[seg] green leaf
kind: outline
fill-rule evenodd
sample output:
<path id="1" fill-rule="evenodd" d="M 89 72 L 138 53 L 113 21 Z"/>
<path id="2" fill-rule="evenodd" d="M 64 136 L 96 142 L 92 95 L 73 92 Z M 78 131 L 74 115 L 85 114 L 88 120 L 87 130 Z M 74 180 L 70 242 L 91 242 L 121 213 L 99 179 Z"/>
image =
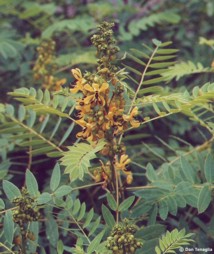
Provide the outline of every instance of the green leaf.
<path id="1" fill-rule="evenodd" d="M 71 187 L 66 185 L 63 185 L 59 187 L 54 193 L 54 195 L 58 198 L 59 198 L 68 194 L 72 191 L 72 188 Z"/>
<path id="2" fill-rule="evenodd" d="M 45 204 L 49 202 L 51 199 L 52 201 L 52 198 L 50 194 L 46 192 L 42 193 L 37 199 L 37 201 L 38 205 Z"/>
<path id="3" fill-rule="evenodd" d="M 77 145 L 66 147 L 70 150 L 68 151 L 63 153 L 63 157 L 59 160 L 61 160 L 61 165 L 62 165 L 66 166 L 65 171 L 66 174 L 67 172 L 70 176 L 70 180 L 73 181 L 77 179 L 78 179 L 82 180 L 85 173 L 87 173 L 90 166 L 90 160 L 96 158 L 96 152 L 100 151 L 104 146 L 106 142 L 104 140 L 100 140 L 97 144 L 93 144 L 93 143 L 89 144 L 83 143 L 75 144 Z"/>
<path id="4" fill-rule="evenodd" d="M 9 104 L 7 104 L 5 109 L 7 114 L 10 116 L 13 116 L 14 115 L 14 111 L 15 111 L 13 106 Z"/>
<path id="5" fill-rule="evenodd" d="M 3 38 L 1 38 L 0 45 L 0 54 L 4 59 L 13 58 L 17 57 L 19 55 L 19 51 L 17 49 L 15 44 L 16 42 L 12 40 Z M 17 44 L 17 46 L 22 47 L 22 44 L 18 43 L 20 44 Z"/>
<path id="6" fill-rule="evenodd" d="M 38 140 L 26 141 L 19 143 L 19 146 L 24 147 L 25 147 L 28 146 L 26 147 L 38 145 L 45 144 L 45 141 L 40 139 L 36 139 Z"/>
<path id="7" fill-rule="evenodd" d="M 169 196 L 167 197 L 167 201 L 169 209 L 169 212 L 174 215 L 178 214 L 177 213 L 177 211 L 178 207 L 176 202 L 175 199 L 174 194 L 173 196 Z"/>
<path id="8" fill-rule="evenodd" d="M 72 214 L 75 215 L 79 212 L 81 205 L 79 198 L 78 200 L 77 198 L 74 202 Z"/>
<path id="9" fill-rule="evenodd" d="M 102 239 L 105 232 L 105 230 L 104 230 L 100 232 L 93 240 L 88 247 L 87 252 L 87 254 L 92 254 L 90 253 L 94 252 L 99 245 Z"/>
<path id="10" fill-rule="evenodd" d="M 149 240 L 159 237 L 163 234 L 165 230 L 165 226 L 164 225 L 156 224 L 154 225 L 147 226 L 145 227 L 140 229 L 135 233 L 135 237 L 140 238 L 141 238 L 146 241 Z"/>
<path id="11" fill-rule="evenodd" d="M 149 163 L 146 168 L 146 176 L 150 182 L 152 182 L 158 180 L 158 177 L 155 170 L 154 169 L 151 163 Z"/>
<path id="12" fill-rule="evenodd" d="M 59 238 L 58 225 L 54 219 L 52 218 L 47 218 L 47 222 L 45 223 L 46 225 L 46 233 L 47 237 L 52 245 L 55 247 L 57 246 L 58 240 Z"/>
<path id="13" fill-rule="evenodd" d="M 35 104 L 26 106 L 27 109 L 31 109 L 35 111 L 36 112 L 46 114 L 44 113 L 48 114 L 52 114 L 57 115 L 63 117 L 67 117 L 65 118 L 69 117 L 69 115 L 60 111 L 61 110 L 54 109 L 54 108 L 50 106 L 40 105 L 33 105 Z M 27 104 L 31 103 L 31 100 L 25 101 L 23 100 L 25 99 L 19 99 L 19 101 L 22 101 Z"/>
<path id="14" fill-rule="evenodd" d="M 135 196 L 131 196 L 129 197 L 122 202 L 119 206 L 118 211 L 120 212 L 128 210 L 134 201 L 135 200 Z"/>
<path id="15" fill-rule="evenodd" d="M 58 163 L 57 163 L 54 168 L 51 176 L 50 183 L 50 188 L 53 192 L 54 191 L 58 188 L 61 178 L 61 176 L 60 167 Z"/>
<path id="16" fill-rule="evenodd" d="M 64 250 L 64 245 L 62 241 L 60 239 L 57 244 L 57 254 L 63 254 Z"/>
<path id="17" fill-rule="evenodd" d="M 55 150 L 55 148 L 51 146 L 47 145 L 49 146 L 45 146 L 37 149 L 32 150 L 31 154 L 34 156 L 38 155 L 42 155 L 54 150 Z"/>
<path id="18" fill-rule="evenodd" d="M 6 180 L 3 180 L 3 189 L 7 197 L 10 201 L 13 201 L 14 198 L 22 196 L 21 195 L 21 193 L 19 189 L 12 183 Z"/>
<path id="19" fill-rule="evenodd" d="M 197 208 L 199 213 L 203 213 L 207 208 L 209 205 L 211 201 L 211 191 L 208 185 L 205 185 L 200 191 L 197 204 Z"/>
<path id="20" fill-rule="evenodd" d="M 45 105 L 49 105 L 50 101 L 50 92 L 46 89 L 44 93 L 43 102 Z"/>
<path id="21" fill-rule="evenodd" d="M 169 54 L 173 54 L 179 51 L 177 50 L 179 49 L 158 49 L 157 54 L 165 55 Z"/>
<path id="22" fill-rule="evenodd" d="M 68 65 L 70 66 L 77 65 L 83 63 L 96 64 L 97 62 L 97 58 L 96 60 L 95 53 L 97 52 L 90 50 L 90 51 L 88 50 L 87 52 L 81 51 L 76 51 L 73 53 L 65 54 L 61 54 L 56 58 L 55 63 L 56 63 L 60 66 L 64 66 Z"/>
<path id="23" fill-rule="evenodd" d="M 112 194 L 108 193 L 107 194 L 107 199 L 109 207 L 114 211 L 118 210 L 117 209 L 117 204 Z"/>
<path id="24" fill-rule="evenodd" d="M 89 236 L 93 235 L 93 234 L 100 226 L 100 219 L 101 221 L 100 217 L 98 217 L 95 222 L 91 225 L 93 227 L 89 228 Z"/>
<path id="25" fill-rule="evenodd" d="M 167 204 L 166 199 L 165 201 L 164 199 L 160 201 L 159 204 L 159 214 L 162 220 L 166 220 L 169 210 L 168 203 Z"/>
<path id="26" fill-rule="evenodd" d="M 108 208 L 103 204 L 102 207 L 102 214 L 105 221 L 106 225 L 112 228 L 113 228 L 113 227 L 115 224 L 116 223 L 114 218 L 112 214 Z"/>
<path id="27" fill-rule="evenodd" d="M 213 183 L 214 181 L 214 158 L 212 154 L 210 153 L 209 153 L 206 158 L 204 167 L 205 175 L 206 180 L 210 183 Z"/>
<path id="28" fill-rule="evenodd" d="M 173 79 L 174 77 L 177 81 L 178 80 L 182 77 L 186 75 L 188 75 L 198 73 L 209 72 L 209 70 L 208 68 L 204 68 L 202 64 L 201 63 L 197 63 L 197 64 L 190 61 L 186 62 L 180 62 L 174 65 L 169 67 L 162 75 L 168 81 Z M 196 89 L 195 87 L 194 90 Z"/>
<path id="29" fill-rule="evenodd" d="M 159 239 L 159 246 L 156 246 L 155 251 L 156 249 L 158 254 L 160 250 L 162 251 L 161 253 L 176 253 L 175 250 L 181 248 L 179 247 L 187 245 L 194 240 L 190 239 L 187 239 L 193 235 L 191 234 L 186 234 L 184 229 L 180 231 L 179 231 L 176 229 L 175 229 L 171 232 L 167 231 L 165 235 L 161 236 L 163 237 Z M 184 248 L 183 248 L 179 250 L 184 252 Z"/>
<path id="30" fill-rule="evenodd" d="M 65 132 L 61 139 L 59 143 L 59 146 L 61 146 L 70 135 L 74 127 L 75 123 L 72 123 Z"/>
<path id="31" fill-rule="evenodd" d="M 153 182 L 153 186 L 158 187 L 158 189 L 168 190 L 169 191 L 173 191 L 174 186 L 171 182 L 170 184 L 167 180 L 161 180 Z"/>
<path id="32" fill-rule="evenodd" d="M 184 157 L 181 157 L 181 166 L 184 178 L 184 180 L 188 181 L 192 183 L 196 182 L 195 181 L 195 178 L 196 172 L 189 163 Z"/>
<path id="33" fill-rule="evenodd" d="M 158 212 L 158 208 L 156 204 L 154 204 L 153 207 L 153 209 L 151 209 L 151 213 L 149 214 L 148 225 L 152 225 L 156 224 L 156 220 Z"/>
<path id="34" fill-rule="evenodd" d="M 137 202 L 139 203 L 135 205 L 132 209 L 131 218 L 133 218 L 134 219 L 146 214 L 147 213 L 151 210 L 152 206 L 152 203 L 148 201 L 146 202 Z"/>
<path id="35" fill-rule="evenodd" d="M 21 123 L 25 118 L 26 112 L 26 108 L 22 105 L 20 105 L 18 111 L 18 118 Z"/>
<path id="36" fill-rule="evenodd" d="M 83 228 L 89 227 L 88 226 L 91 222 L 92 219 L 94 215 L 94 211 L 92 207 L 91 209 L 88 213 L 86 217 L 85 222 L 83 226 Z"/>
<path id="37" fill-rule="evenodd" d="M 12 212 L 13 211 L 9 210 L 7 211 L 6 212 L 4 218 L 3 226 L 4 234 L 5 239 L 10 246 L 12 246 L 13 239 L 14 233 L 14 225 Z"/>
<path id="38" fill-rule="evenodd" d="M 152 254 L 150 253 L 154 254 L 155 252 L 155 247 L 158 243 L 158 239 L 156 238 L 157 239 L 148 240 L 143 243 L 143 247 L 139 250 L 140 251 L 135 253 L 137 254 Z"/>
<path id="39" fill-rule="evenodd" d="M 157 245 L 155 248 L 155 250 L 156 254 L 161 254 L 161 251 Z"/>
<path id="40" fill-rule="evenodd" d="M 3 210 L 5 207 L 4 201 L 0 198 L 0 210 Z"/>
<path id="41" fill-rule="evenodd" d="M 174 62 L 161 62 L 150 64 L 151 69 L 152 68 L 156 68 L 154 69 L 159 68 L 157 69 L 169 67 L 175 64 L 177 62 L 172 61 Z"/>
<path id="42" fill-rule="evenodd" d="M 162 42 L 156 39 L 152 39 L 152 41 L 154 44 L 154 45 L 158 47 L 161 46 Z"/>
<path id="43" fill-rule="evenodd" d="M 60 151 L 56 151 L 54 152 L 50 152 L 46 154 L 48 157 L 53 158 L 58 158 L 62 156 L 62 155 Z"/>
<path id="44" fill-rule="evenodd" d="M 36 179 L 30 170 L 27 170 L 26 173 L 26 186 L 28 191 L 30 195 L 34 197 L 38 196 L 39 193 L 37 180 Z"/>
<path id="45" fill-rule="evenodd" d="M 70 210 L 73 206 L 74 204 L 73 199 L 71 195 L 67 195 L 69 196 L 66 196 L 65 206 L 67 210 Z"/>
<path id="46" fill-rule="evenodd" d="M 49 38 L 51 37 L 53 33 L 58 31 L 61 32 L 65 31 L 76 32 L 76 31 L 79 32 L 87 33 L 89 30 L 94 29 L 95 25 L 94 20 L 92 17 L 86 16 L 78 16 L 78 17 L 71 19 L 66 19 L 56 22 L 48 27 L 43 31 L 42 36 L 44 38 Z"/>
<path id="47" fill-rule="evenodd" d="M 36 244 L 29 244 L 28 248 L 29 248 L 30 253 L 35 253 L 37 248 L 38 241 L 39 229 L 39 223 L 38 221 L 34 221 L 30 223 L 29 226 L 29 230 L 33 233 L 35 238 L 34 243 Z"/>
<path id="48" fill-rule="evenodd" d="M 83 219 L 82 218 L 85 216 L 86 209 L 86 205 L 84 202 L 81 206 L 77 220 L 79 221 Z M 75 206 L 75 203 L 74 204 Z"/>
<path id="49" fill-rule="evenodd" d="M 159 83 L 162 81 L 164 81 L 164 78 L 162 77 L 157 77 L 159 78 L 148 79 L 150 80 L 143 81 L 142 85 L 149 85 Z"/>

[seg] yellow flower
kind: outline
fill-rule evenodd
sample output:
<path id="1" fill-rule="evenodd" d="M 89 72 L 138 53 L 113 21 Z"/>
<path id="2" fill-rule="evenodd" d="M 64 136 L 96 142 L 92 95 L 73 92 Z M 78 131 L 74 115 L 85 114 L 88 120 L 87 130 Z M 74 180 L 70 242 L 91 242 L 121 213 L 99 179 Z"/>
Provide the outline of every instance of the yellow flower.
<path id="1" fill-rule="evenodd" d="M 82 119 L 78 120 L 75 122 L 84 128 L 83 129 L 80 133 L 79 131 L 76 136 L 78 137 L 76 138 L 81 138 L 91 140 L 93 139 L 92 132 L 92 131 L 94 127 L 92 124 L 86 122 Z"/>
<path id="2" fill-rule="evenodd" d="M 61 89 L 61 86 L 65 84 L 67 80 L 64 78 L 62 79 L 61 79 L 57 81 L 56 80 L 55 89 L 57 91 Z"/>
<path id="3" fill-rule="evenodd" d="M 100 88 L 99 84 L 95 83 L 94 83 L 91 85 L 88 84 L 84 85 L 84 88 L 87 92 L 88 93 L 84 99 L 85 104 L 93 103 L 102 105 L 103 106 L 104 106 L 106 102 L 105 99 L 106 92 L 109 86 L 108 83 L 103 83 Z"/>
<path id="4" fill-rule="evenodd" d="M 83 78 L 82 75 L 81 70 L 77 68 L 76 69 L 72 69 L 71 71 L 73 75 L 76 80 L 81 80 Z"/>
<path id="5" fill-rule="evenodd" d="M 105 117 L 106 121 L 103 127 L 104 130 L 107 130 L 111 128 L 109 127 L 115 126 L 113 127 L 121 125 L 121 121 L 120 120 L 124 121 L 123 120 L 122 117 L 123 109 L 120 109 L 115 106 L 114 107 L 114 103 L 112 107 L 112 105 L 110 105 L 108 113 Z"/>
<path id="6" fill-rule="evenodd" d="M 71 71 L 75 79 L 77 80 L 75 84 L 75 87 L 69 90 L 73 93 L 77 93 L 78 91 L 82 91 L 83 93 L 84 89 L 84 83 L 85 85 L 87 81 L 82 77 L 82 73 L 81 73 L 80 69 L 76 68 L 77 69 L 72 69 Z"/>
<path id="7" fill-rule="evenodd" d="M 128 156 L 128 155 L 123 154 L 122 156 L 121 154 L 120 161 L 116 161 L 115 168 L 116 166 L 116 169 L 124 171 L 126 171 L 126 165 L 130 163 L 131 161 L 129 157 Z"/>
<path id="8" fill-rule="evenodd" d="M 127 184 L 131 184 L 133 181 L 133 177 L 131 172 L 129 170 L 126 178 L 126 180 Z"/>
<path id="9" fill-rule="evenodd" d="M 77 104 L 75 108 L 79 111 L 78 116 L 80 118 L 84 117 L 85 115 L 89 113 L 91 109 L 90 106 L 91 105 L 85 105 L 84 100 L 82 99 L 78 99 L 77 102 Z"/>
<path id="10" fill-rule="evenodd" d="M 129 122 L 130 122 L 130 123 L 132 127 L 136 128 L 140 126 L 140 122 L 136 120 L 135 121 L 135 116 L 138 115 L 138 108 L 136 107 L 134 107 L 131 112 L 130 115 L 123 115 L 123 117 L 124 121 Z"/>

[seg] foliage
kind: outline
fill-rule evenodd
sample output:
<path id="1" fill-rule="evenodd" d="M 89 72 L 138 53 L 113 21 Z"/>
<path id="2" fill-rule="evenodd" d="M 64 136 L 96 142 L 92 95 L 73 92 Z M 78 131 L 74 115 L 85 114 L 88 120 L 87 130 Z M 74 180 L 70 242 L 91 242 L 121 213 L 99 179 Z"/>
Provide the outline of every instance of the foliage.
<path id="1" fill-rule="evenodd" d="M 171 232 L 167 231 L 165 236 L 161 237 L 163 238 L 159 240 L 159 247 L 156 247 L 155 250 L 157 254 L 166 253 L 177 253 L 173 250 L 180 248 L 180 246 L 184 245 L 188 245 L 193 240 L 189 239 L 187 239 L 193 235 L 191 234 L 189 234 L 185 235 L 185 230 L 181 230 L 180 232 L 176 229 L 175 229 Z"/>
<path id="2" fill-rule="evenodd" d="M 213 52 L 212 23 L 214 6 L 213 1 L 159 1 L 155 0 L 147 1 L 53 1 L 40 0 L 34 1 L 11 1 L 0 0 L 1 27 L 0 38 L 0 77 L 2 88 L 0 110 L 0 253 L 46 254 L 84 254 L 178 253 L 183 251 L 206 250 L 213 252 L 213 214 L 214 162 L 213 143 L 214 139 L 213 108 L 214 89 L 213 72 Z"/>

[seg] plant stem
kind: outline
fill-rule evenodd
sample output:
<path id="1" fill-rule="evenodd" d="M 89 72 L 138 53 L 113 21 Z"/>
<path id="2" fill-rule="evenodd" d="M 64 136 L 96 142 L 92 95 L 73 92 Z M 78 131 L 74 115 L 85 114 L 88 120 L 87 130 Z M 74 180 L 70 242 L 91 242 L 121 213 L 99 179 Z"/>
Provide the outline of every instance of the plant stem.
<path id="1" fill-rule="evenodd" d="M 139 81 L 138 87 L 135 93 L 133 98 L 129 109 L 128 113 L 129 115 L 131 111 L 136 100 L 138 94 L 140 90 L 144 80 L 146 72 L 147 72 L 147 68 L 148 69 L 151 62 L 158 49 L 158 47 L 157 45 L 153 52 L 147 63 L 143 72 L 141 76 L 140 83 Z M 120 144 L 122 140 L 123 134 L 121 134 L 118 141 L 118 144 Z"/>
<path id="2" fill-rule="evenodd" d="M 147 71 L 147 69 L 148 69 L 151 62 L 158 49 L 158 47 L 157 45 L 153 52 L 146 65 L 141 77 L 141 79 L 139 83 L 138 87 L 132 100 L 131 105 L 129 109 L 128 113 L 129 115 L 131 111 L 136 99 L 138 94 L 140 90 L 145 77 L 145 75 Z"/>
<path id="3" fill-rule="evenodd" d="M 115 167 L 111 161 L 111 163 L 114 171 L 115 181 L 115 186 L 116 202 L 117 206 L 116 215 L 116 222 L 118 225 L 119 219 L 119 213 L 118 209 L 119 205 L 119 182 L 117 169 Z"/>
<path id="4" fill-rule="evenodd" d="M 21 248 L 22 254 L 26 254 L 26 249 L 27 245 L 26 236 L 25 234 L 22 234 L 22 244 Z"/>
<path id="5" fill-rule="evenodd" d="M 15 254 L 15 252 L 14 252 L 7 247 L 7 246 L 0 242 L 0 247 L 2 247 L 6 249 L 9 253 Z"/>

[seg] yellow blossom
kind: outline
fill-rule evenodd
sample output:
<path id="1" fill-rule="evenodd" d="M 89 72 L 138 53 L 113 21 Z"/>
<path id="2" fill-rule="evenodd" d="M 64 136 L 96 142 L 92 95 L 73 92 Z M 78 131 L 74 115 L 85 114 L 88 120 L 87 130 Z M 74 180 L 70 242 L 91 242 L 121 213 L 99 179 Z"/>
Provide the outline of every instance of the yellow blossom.
<path id="1" fill-rule="evenodd" d="M 129 170 L 126 178 L 126 180 L 127 184 L 131 184 L 133 181 L 133 177 L 131 172 Z"/>
<path id="2" fill-rule="evenodd" d="M 109 108 L 109 110 L 106 116 L 105 117 L 106 121 L 104 125 L 103 126 L 103 130 L 107 130 L 111 128 L 109 127 L 117 127 L 122 126 L 121 120 L 123 121 L 122 117 L 123 109 L 121 109 L 117 108 L 113 103 L 113 107 L 112 104 Z"/>
<path id="3" fill-rule="evenodd" d="M 82 77 L 82 74 L 80 69 L 76 68 L 77 69 L 72 69 L 71 71 L 75 79 L 77 80 L 75 84 L 75 87 L 69 90 L 73 93 L 77 93 L 78 91 L 82 91 L 83 93 L 84 89 L 84 83 L 85 85 L 87 81 Z"/>
<path id="4" fill-rule="evenodd" d="M 109 86 L 108 83 L 103 83 L 100 88 L 99 84 L 95 83 L 94 83 L 91 85 L 88 84 L 84 85 L 84 88 L 87 92 L 88 93 L 84 99 L 85 104 L 93 103 L 102 105 L 103 106 L 104 106 L 106 102 L 105 100 L 106 92 Z"/>
<path id="5" fill-rule="evenodd" d="M 64 78 L 62 79 L 61 79 L 57 81 L 56 80 L 55 89 L 57 91 L 61 89 L 61 86 L 65 84 L 67 80 Z"/>
<path id="6" fill-rule="evenodd" d="M 82 119 L 78 120 L 75 122 L 84 128 L 83 129 L 80 133 L 79 131 L 76 136 L 78 137 L 76 138 L 81 138 L 91 140 L 93 139 L 92 132 L 92 131 L 94 127 L 94 125 L 89 123 L 88 123 Z"/>
<path id="7" fill-rule="evenodd" d="M 123 117 L 124 121 L 129 122 L 130 122 L 130 123 L 132 127 L 136 128 L 140 126 L 140 122 L 136 120 L 135 121 L 135 116 L 138 115 L 138 108 L 136 107 L 134 107 L 131 112 L 130 115 L 123 115 Z"/>
<path id="8" fill-rule="evenodd" d="M 130 163 L 131 161 L 129 157 L 127 157 L 129 156 L 124 154 L 122 155 L 121 156 L 119 161 L 116 161 L 115 167 L 119 170 L 126 171 L 126 165 Z"/>
<path id="9" fill-rule="evenodd" d="M 78 110 L 79 110 L 78 117 L 81 118 L 83 117 L 90 112 L 91 108 L 90 109 L 90 105 L 87 105 L 85 104 L 83 99 L 78 99 L 77 102 L 77 104 L 75 108 Z"/>

